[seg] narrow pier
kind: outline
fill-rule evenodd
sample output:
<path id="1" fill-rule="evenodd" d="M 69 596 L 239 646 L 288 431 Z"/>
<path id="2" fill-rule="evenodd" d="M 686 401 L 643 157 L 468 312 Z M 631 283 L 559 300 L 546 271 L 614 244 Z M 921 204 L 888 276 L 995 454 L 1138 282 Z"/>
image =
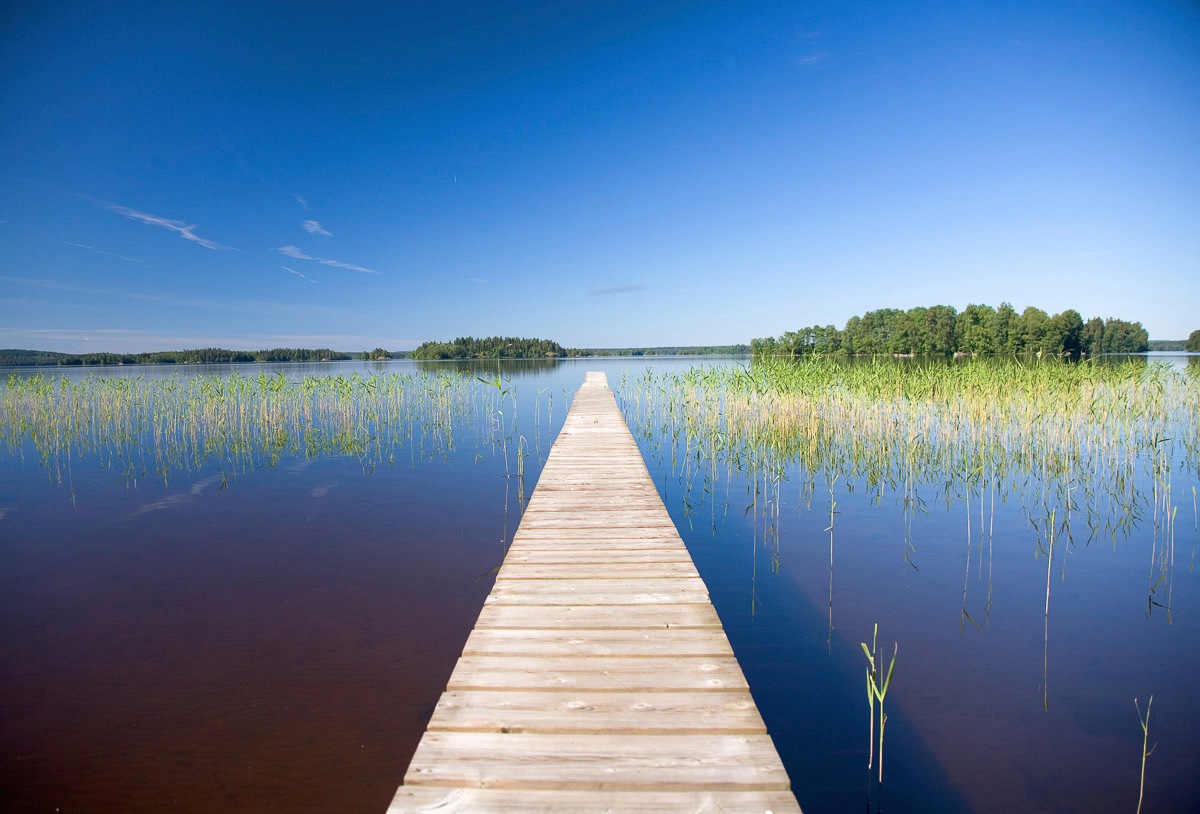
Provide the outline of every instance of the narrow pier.
<path id="1" fill-rule="evenodd" d="M 703 583 L 656 490 L 602 373 L 588 373 L 555 443 L 495 583 L 388 812 L 800 812 L 789 782 Z"/>

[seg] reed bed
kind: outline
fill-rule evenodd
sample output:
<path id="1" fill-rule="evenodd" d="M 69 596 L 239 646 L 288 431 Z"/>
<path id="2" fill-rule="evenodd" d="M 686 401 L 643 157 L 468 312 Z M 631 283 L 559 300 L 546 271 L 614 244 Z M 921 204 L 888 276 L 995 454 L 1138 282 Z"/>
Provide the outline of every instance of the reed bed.
<path id="1" fill-rule="evenodd" d="M 502 449 L 506 457 L 514 436 L 521 451 L 525 440 L 516 434 L 516 394 L 457 371 L 400 375 L 307 377 L 295 381 L 283 375 L 138 378 L 11 376 L 0 390 L 0 442 L 10 456 L 35 455 L 52 477 L 62 483 L 74 461 L 90 456 L 134 482 L 151 476 L 167 481 L 173 473 L 188 473 L 215 466 L 228 474 L 276 464 L 284 457 L 351 456 L 368 471 L 381 462 L 393 464 L 399 454 L 414 459 L 448 457 L 465 434 L 480 448 Z"/>
<path id="2" fill-rule="evenodd" d="M 775 489 L 784 478 L 799 479 L 805 502 L 811 502 L 819 482 L 867 488 L 882 499 L 891 494 L 907 507 L 921 505 L 930 487 L 950 504 L 956 500 L 1021 499 L 1035 525 L 1053 521 L 1068 540 L 1081 521 L 1092 536 L 1120 537 L 1147 515 L 1171 535 L 1178 496 L 1171 493 L 1172 474 L 1182 471 L 1186 482 L 1200 478 L 1200 377 L 1163 365 L 1066 363 L 1051 361 L 988 360 L 954 365 L 881 362 L 849 365 L 819 359 L 797 363 L 770 361 L 742 369 L 694 369 L 681 373 L 653 373 L 617 383 L 630 423 L 647 439 L 660 439 L 657 453 L 670 460 L 689 486 L 701 478 L 707 491 L 721 469 L 748 474 L 754 494 Z"/>

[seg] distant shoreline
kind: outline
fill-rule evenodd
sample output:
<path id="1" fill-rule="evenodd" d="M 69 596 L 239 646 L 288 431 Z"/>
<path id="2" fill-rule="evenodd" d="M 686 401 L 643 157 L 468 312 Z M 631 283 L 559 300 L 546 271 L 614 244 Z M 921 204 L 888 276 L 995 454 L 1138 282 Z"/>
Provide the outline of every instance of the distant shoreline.
<path id="1" fill-rule="evenodd" d="M 280 363 L 293 362 L 384 361 L 409 358 L 411 351 L 389 351 L 380 356 L 320 349 L 278 349 L 270 351 L 245 351 L 210 348 L 206 349 L 189 349 L 130 354 L 103 352 L 79 354 L 23 349 L 0 349 L 0 367 L 42 367 L 46 368 L 83 367 L 99 368 L 125 366 Z M 652 357 L 675 356 L 750 356 L 750 345 L 719 346 L 675 346 L 608 348 L 581 348 L 567 349 L 567 356 L 557 358 Z"/>

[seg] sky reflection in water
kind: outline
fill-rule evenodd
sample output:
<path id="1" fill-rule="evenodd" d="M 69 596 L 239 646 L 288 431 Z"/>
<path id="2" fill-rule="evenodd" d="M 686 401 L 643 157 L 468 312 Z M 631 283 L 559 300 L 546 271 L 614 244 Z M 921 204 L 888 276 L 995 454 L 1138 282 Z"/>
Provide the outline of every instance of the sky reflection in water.
<path id="1" fill-rule="evenodd" d="M 404 445 L 385 456 L 283 454 L 274 462 L 236 470 L 213 461 L 132 483 L 119 468 L 99 468 L 94 454 L 70 457 L 70 484 L 55 484 L 29 444 L 0 456 L 0 625 L 8 656 L 0 670 L 0 799 L 9 810 L 53 805 L 117 812 L 176 804 L 181 810 L 384 810 L 487 593 L 520 512 L 514 445 L 524 435 L 526 495 L 586 369 L 605 369 L 618 394 L 651 365 L 656 371 L 685 369 L 691 360 L 589 360 L 503 368 L 500 386 L 516 388 L 489 407 L 519 421 L 506 466 L 488 410 L 457 415 L 453 448 Z M 837 480 L 831 588 L 828 480 L 805 481 L 793 468 L 771 499 L 753 503 L 745 473 L 688 484 L 660 441 L 646 438 L 630 420 L 651 470 L 707 584 L 804 806 L 809 813 L 858 807 L 867 793 L 863 642 L 877 621 L 883 650 L 899 642 L 899 659 L 888 703 L 885 782 L 871 802 L 887 810 L 1129 810 L 1136 802 L 1141 733 L 1132 699 L 1155 694 L 1146 800 L 1150 810 L 1191 810 L 1200 805 L 1199 703 L 1192 692 L 1200 646 L 1190 491 L 1197 477 L 1176 471 L 1172 487 L 1178 507 L 1171 624 L 1160 607 L 1147 614 L 1153 528 L 1146 520 L 1126 539 L 1079 540 L 1052 565 L 1048 646 L 1045 636 L 1046 563 L 1019 499 L 979 506 L 923 486 L 927 512 L 912 514 L 908 551 L 902 501 Z M 288 376 L 348 371 L 335 366 L 282 366 Z M 416 364 L 350 367 L 410 372 Z"/>

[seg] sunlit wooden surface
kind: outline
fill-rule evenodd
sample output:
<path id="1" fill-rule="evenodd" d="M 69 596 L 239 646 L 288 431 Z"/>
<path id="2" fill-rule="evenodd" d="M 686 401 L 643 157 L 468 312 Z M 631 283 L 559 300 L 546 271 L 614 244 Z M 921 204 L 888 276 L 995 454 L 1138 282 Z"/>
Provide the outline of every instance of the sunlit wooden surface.
<path id="1" fill-rule="evenodd" d="M 554 445 L 504 564 L 388 812 L 800 812 L 785 772 L 702 582 L 655 488 L 602 373 L 588 373 Z"/>

